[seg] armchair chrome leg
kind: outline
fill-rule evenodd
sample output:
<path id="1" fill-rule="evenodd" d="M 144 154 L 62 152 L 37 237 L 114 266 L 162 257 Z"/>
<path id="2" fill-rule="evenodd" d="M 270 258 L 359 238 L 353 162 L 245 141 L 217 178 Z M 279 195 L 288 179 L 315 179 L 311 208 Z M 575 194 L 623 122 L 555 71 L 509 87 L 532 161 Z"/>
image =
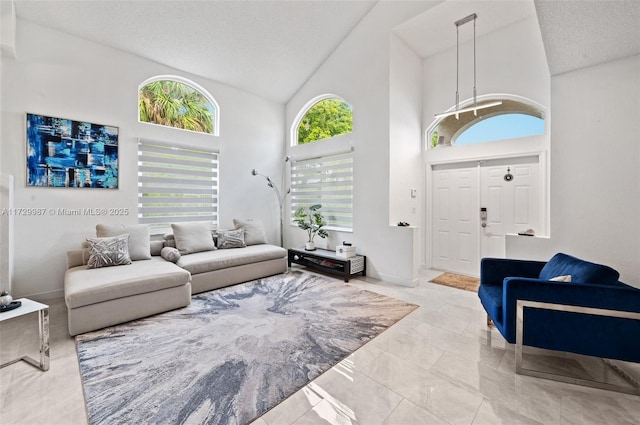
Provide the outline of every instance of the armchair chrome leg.
<path id="1" fill-rule="evenodd" d="M 487 315 L 486 320 L 487 326 L 490 327 L 494 326 L 493 320 L 491 319 L 489 315 Z"/>

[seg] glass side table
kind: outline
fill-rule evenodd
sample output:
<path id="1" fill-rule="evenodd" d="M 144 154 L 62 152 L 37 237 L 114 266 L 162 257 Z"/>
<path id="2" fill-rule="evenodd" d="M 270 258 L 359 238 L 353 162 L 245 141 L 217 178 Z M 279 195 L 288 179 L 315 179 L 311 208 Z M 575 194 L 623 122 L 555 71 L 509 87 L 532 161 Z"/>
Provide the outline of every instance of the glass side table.
<path id="1" fill-rule="evenodd" d="M 19 301 L 23 304 L 15 309 L 0 313 L 0 322 L 2 322 L 31 313 L 38 312 L 39 325 L 40 359 L 37 361 L 26 355 L 14 360 L 5 363 L 0 366 L 2 368 L 22 360 L 35 367 L 45 371 L 49 369 L 50 360 L 49 341 L 49 306 L 26 298 L 24 298 L 14 301 Z"/>

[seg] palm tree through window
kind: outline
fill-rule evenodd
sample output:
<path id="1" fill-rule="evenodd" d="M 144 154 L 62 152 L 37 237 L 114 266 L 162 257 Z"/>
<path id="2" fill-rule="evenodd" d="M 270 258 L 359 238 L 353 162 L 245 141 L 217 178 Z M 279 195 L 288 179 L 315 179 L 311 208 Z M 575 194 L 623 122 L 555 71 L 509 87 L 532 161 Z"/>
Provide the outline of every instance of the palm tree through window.
<path id="1" fill-rule="evenodd" d="M 163 79 L 149 82 L 141 87 L 139 91 L 139 121 L 210 134 L 217 134 L 216 121 L 217 107 L 207 96 L 190 85 L 176 80 Z"/>

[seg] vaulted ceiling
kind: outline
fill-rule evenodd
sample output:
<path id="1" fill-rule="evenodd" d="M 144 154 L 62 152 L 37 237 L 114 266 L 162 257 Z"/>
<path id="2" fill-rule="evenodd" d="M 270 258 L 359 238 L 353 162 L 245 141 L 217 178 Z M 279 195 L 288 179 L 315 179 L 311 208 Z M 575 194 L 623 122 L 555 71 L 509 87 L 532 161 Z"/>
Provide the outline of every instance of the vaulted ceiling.
<path id="1" fill-rule="evenodd" d="M 348 35 L 378 0 L 325 0 L 207 1 L 185 0 L 163 1 L 134 0 L 54 1 L 14 0 L 16 18 L 27 20 L 140 56 L 181 70 L 224 83 L 279 102 L 287 102 L 330 54 Z M 480 35 L 533 15 L 537 15 L 552 75 L 623 57 L 640 54 L 640 0 L 519 0 L 481 1 L 448 0 L 431 8 L 421 15 L 396 28 L 397 34 L 420 55 L 424 57 L 455 45 L 455 31 L 451 30 L 452 22 L 464 16 L 467 10 L 477 13 L 484 20 Z M 439 34 L 438 38 L 424 36 L 426 32 Z"/>

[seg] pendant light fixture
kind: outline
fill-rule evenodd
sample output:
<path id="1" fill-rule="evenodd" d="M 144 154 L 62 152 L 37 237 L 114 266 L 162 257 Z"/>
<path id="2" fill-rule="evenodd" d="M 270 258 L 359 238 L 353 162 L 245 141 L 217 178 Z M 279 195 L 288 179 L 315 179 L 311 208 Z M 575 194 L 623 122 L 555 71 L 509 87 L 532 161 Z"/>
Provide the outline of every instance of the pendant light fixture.
<path id="1" fill-rule="evenodd" d="M 479 104 L 477 103 L 476 82 L 476 24 L 477 14 L 474 13 L 470 15 L 456 21 L 455 20 L 456 30 L 456 93 L 455 110 L 441 113 L 435 115 L 436 118 L 440 118 L 455 115 L 458 120 L 461 113 L 473 111 L 476 116 L 478 110 L 500 105 L 503 103 L 500 101 L 496 101 Z M 473 20 L 473 106 L 462 109 L 459 108 L 459 27 Z"/>

